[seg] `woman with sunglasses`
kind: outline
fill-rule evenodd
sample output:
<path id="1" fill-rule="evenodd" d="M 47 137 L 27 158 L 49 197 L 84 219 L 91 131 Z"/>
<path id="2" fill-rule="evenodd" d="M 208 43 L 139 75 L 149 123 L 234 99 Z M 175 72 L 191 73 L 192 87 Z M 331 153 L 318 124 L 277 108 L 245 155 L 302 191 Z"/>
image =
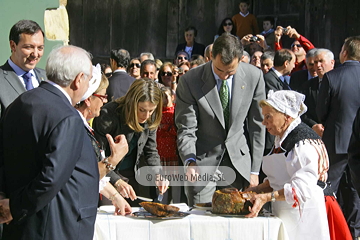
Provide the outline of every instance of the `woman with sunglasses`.
<path id="1" fill-rule="evenodd" d="M 177 78 L 178 72 L 175 71 L 175 67 L 176 68 L 173 64 L 169 62 L 165 62 L 160 68 L 158 78 L 160 83 L 167 87 L 171 88 L 173 91 L 174 92 L 176 91 L 177 83 Z"/>
<path id="2" fill-rule="evenodd" d="M 112 185 L 108 181 L 109 177 L 105 177 L 106 173 L 109 176 L 116 173 L 112 172 L 112 165 L 117 165 L 126 153 L 128 148 L 124 138 L 124 136 L 116 136 L 114 141 L 109 134 L 107 137 L 108 144 L 111 145 L 112 150 L 106 158 L 104 153 L 94 135 L 93 130 L 87 122 L 100 115 L 100 110 L 104 103 L 107 103 L 106 89 L 109 84 L 108 80 L 105 75 L 101 74 L 101 69 L 99 63 L 97 67 L 93 67 L 93 77 L 89 83 L 89 89 L 84 95 L 79 103 L 74 106 L 79 112 L 82 118 L 89 137 L 99 162 L 98 165 L 99 166 L 100 180 L 99 189 L 101 194 L 108 198 L 116 208 L 115 215 L 123 215 L 131 213 L 131 207 L 127 202 Z"/>
<path id="3" fill-rule="evenodd" d="M 230 17 L 226 17 L 228 18 L 223 19 L 220 25 L 218 31 L 216 36 L 215 34 L 214 41 L 225 32 L 231 33 L 232 35 L 236 36 L 236 28 L 235 30 L 234 25 L 232 19 Z"/>
<path id="4" fill-rule="evenodd" d="M 130 149 L 126 155 L 116 167 L 116 172 L 129 179 L 129 184 L 123 181 L 119 175 L 116 181 L 110 180 L 117 188 L 123 197 L 128 198 L 132 200 L 136 199 L 136 195 L 139 191 L 140 185 L 135 178 L 135 174 L 140 165 L 140 158 L 144 158 L 146 164 L 151 167 L 154 166 L 156 170 L 161 170 L 160 158 L 157 150 L 156 137 L 156 131 L 161 121 L 162 113 L 162 94 L 156 82 L 150 79 L 138 79 L 133 82 L 126 95 L 107 104 L 102 108 L 100 116 L 94 119 L 93 125 L 96 139 L 98 139 L 101 146 L 104 146 L 106 154 L 110 154 L 110 146 L 106 137 L 106 133 L 114 137 L 124 133 Z M 167 189 L 168 181 L 154 181 L 160 193 L 164 193 Z M 133 206 L 137 206 L 138 201 L 129 202 Z"/>
<path id="5" fill-rule="evenodd" d="M 141 64 L 139 59 L 137 58 L 135 58 L 131 60 L 127 70 L 128 74 L 136 79 L 139 79 L 141 77 L 140 74 L 140 70 Z"/>

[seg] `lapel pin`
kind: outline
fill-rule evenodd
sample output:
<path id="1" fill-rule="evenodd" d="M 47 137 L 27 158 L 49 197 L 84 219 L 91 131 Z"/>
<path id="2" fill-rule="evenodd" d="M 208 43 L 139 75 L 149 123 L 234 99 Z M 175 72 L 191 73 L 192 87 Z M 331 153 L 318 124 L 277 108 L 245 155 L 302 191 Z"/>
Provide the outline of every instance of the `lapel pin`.
<path id="1" fill-rule="evenodd" d="M 240 88 L 245 89 L 245 86 L 244 85 Z"/>

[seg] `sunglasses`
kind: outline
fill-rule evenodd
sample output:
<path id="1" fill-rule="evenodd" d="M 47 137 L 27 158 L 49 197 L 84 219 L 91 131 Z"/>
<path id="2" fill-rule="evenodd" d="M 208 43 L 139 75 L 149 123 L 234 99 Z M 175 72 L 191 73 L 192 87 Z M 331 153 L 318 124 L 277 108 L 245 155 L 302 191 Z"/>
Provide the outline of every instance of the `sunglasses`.
<path id="1" fill-rule="evenodd" d="M 112 76 L 112 72 L 110 72 L 108 73 L 103 74 L 108 78 Z"/>
<path id="2" fill-rule="evenodd" d="M 107 100 L 108 95 L 102 95 L 93 93 L 92 95 L 101 99 L 103 103 L 104 102 Z"/>
<path id="3" fill-rule="evenodd" d="M 180 56 L 176 58 L 179 60 L 187 60 L 189 58 L 185 57 L 180 57 Z"/>
<path id="4" fill-rule="evenodd" d="M 162 71 L 161 76 L 171 76 L 174 74 L 171 72 L 163 72 Z"/>
<path id="5" fill-rule="evenodd" d="M 223 26 L 232 26 L 234 24 L 230 23 L 224 23 Z"/>
<path id="6" fill-rule="evenodd" d="M 292 44 L 291 47 L 292 48 L 296 46 L 297 48 L 301 48 L 303 46 L 299 44 Z"/>
<path id="7" fill-rule="evenodd" d="M 130 66 L 132 69 L 135 65 L 138 69 L 139 68 L 141 67 L 141 64 L 139 63 L 134 63 L 130 64 Z"/>

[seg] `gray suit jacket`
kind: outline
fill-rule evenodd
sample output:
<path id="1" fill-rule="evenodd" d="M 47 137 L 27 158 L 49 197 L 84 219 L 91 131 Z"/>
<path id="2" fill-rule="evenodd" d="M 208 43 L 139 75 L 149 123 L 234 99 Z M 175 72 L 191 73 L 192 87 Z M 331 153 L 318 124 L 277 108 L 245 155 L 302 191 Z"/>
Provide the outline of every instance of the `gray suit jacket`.
<path id="1" fill-rule="evenodd" d="M 233 79 L 231 104 L 230 109 L 229 132 L 226 132 L 222 108 L 216 83 L 211 67 L 211 62 L 205 64 L 193 69 L 181 77 L 176 91 L 177 97 L 175 115 L 175 121 L 178 128 L 178 148 L 181 159 L 184 161 L 189 158 L 196 158 L 198 166 L 218 166 L 225 151 L 227 151 L 232 163 L 236 169 L 246 180 L 250 181 L 250 172 L 259 172 L 263 154 L 265 135 L 265 128 L 261 123 L 263 119 L 260 108 L 258 104 L 260 100 L 265 99 L 265 87 L 262 72 L 254 66 L 244 63 L 240 63 Z M 247 118 L 247 126 L 250 137 L 250 147 L 247 143 L 244 133 L 244 123 Z"/>
<path id="2" fill-rule="evenodd" d="M 22 83 L 14 71 L 10 66 L 7 61 L 4 65 L 0 66 L 0 117 L 3 116 L 5 109 L 21 94 L 26 91 L 26 90 Z M 39 83 L 42 81 L 46 80 L 46 75 L 44 70 L 43 69 L 35 68 L 34 70 L 37 80 L 38 78 Z"/>

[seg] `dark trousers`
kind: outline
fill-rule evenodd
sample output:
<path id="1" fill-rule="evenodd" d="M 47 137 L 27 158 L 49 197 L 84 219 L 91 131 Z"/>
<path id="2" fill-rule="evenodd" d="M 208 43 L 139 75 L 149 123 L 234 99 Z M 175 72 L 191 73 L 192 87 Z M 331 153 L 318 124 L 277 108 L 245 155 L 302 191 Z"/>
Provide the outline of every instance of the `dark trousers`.
<path id="1" fill-rule="evenodd" d="M 331 183 L 331 185 L 337 195 L 338 201 L 343 211 L 344 215 L 353 237 L 360 237 L 360 199 L 352 183 L 349 169 L 348 164 L 348 158 L 347 154 L 329 154 L 330 163 L 330 167 L 328 173 L 328 179 Z"/>

